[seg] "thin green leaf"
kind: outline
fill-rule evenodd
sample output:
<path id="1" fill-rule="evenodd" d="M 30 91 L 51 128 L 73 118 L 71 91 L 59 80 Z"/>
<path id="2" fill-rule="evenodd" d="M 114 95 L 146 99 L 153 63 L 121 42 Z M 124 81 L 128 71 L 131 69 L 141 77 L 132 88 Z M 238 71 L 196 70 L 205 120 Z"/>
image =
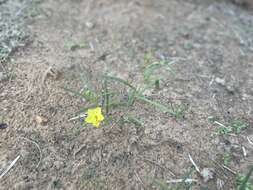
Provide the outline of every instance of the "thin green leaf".
<path id="1" fill-rule="evenodd" d="M 247 175 L 242 182 L 242 183 L 239 188 L 239 190 L 247 190 L 247 186 L 249 185 L 247 185 L 251 175 L 252 175 L 253 171 L 253 167 L 252 165 Z"/>
<path id="2" fill-rule="evenodd" d="M 74 90 L 67 88 L 68 87 L 63 87 L 64 90 L 68 92 L 69 92 L 75 96 L 83 98 L 86 98 L 85 95 L 78 92 Z"/>
<path id="3" fill-rule="evenodd" d="M 127 122 L 133 123 L 134 125 L 139 126 L 143 126 L 143 124 L 139 119 L 132 115 L 128 115 L 124 117 L 124 120 Z"/>
<path id="4" fill-rule="evenodd" d="M 136 90 L 136 88 L 130 84 L 130 83 L 123 79 L 117 77 L 106 75 L 105 78 L 119 82 L 129 87 L 134 90 Z"/>
<path id="5" fill-rule="evenodd" d="M 151 100 L 141 95 L 137 96 L 138 99 L 148 103 L 161 110 L 162 112 L 167 113 L 168 113 L 174 116 L 174 114 L 173 110 L 170 109 L 165 106 L 164 106 L 161 104 L 157 102 Z"/>

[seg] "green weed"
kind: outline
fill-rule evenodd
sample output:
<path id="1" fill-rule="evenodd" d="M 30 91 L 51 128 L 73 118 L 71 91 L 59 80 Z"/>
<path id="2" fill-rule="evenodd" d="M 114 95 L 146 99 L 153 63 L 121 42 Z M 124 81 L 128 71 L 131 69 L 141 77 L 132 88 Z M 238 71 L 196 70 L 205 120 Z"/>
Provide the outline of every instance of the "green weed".
<path id="1" fill-rule="evenodd" d="M 246 124 L 239 120 L 235 120 L 231 122 L 230 125 L 232 129 L 233 132 L 237 134 L 239 134 L 241 131 L 242 130 L 248 127 L 247 124 Z"/>
<path id="2" fill-rule="evenodd" d="M 74 51 L 78 49 L 88 48 L 86 47 L 88 47 L 87 43 L 83 42 L 76 42 L 78 43 L 71 41 L 67 41 L 66 43 L 65 41 L 64 47 L 68 50 Z"/>
<path id="3" fill-rule="evenodd" d="M 191 176 L 193 172 L 195 169 L 196 168 L 192 167 L 181 177 L 180 182 L 177 183 L 177 185 L 169 185 L 167 181 L 162 179 L 156 179 L 149 177 L 145 177 L 147 181 L 151 182 L 151 186 L 152 185 L 156 187 L 160 190 L 191 190 L 193 186 L 193 183 L 187 181 Z"/>
<path id="4" fill-rule="evenodd" d="M 60 189 L 62 186 L 62 184 L 60 180 L 58 179 L 56 180 L 54 180 L 52 184 L 52 188 L 55 189 Z"/>
<path id="5" fill-rule="evenodd" d="M 169 62 L 165 60 L 160 60 L 146 66 L 143 72 L 144 83 L 147 87 L 154 86 L 155 86 L 155 89 L 160 89 L 160 81 L 164 80 L 166 77 L 168 72 L 174 76 L 175 74 L 174 70 L 171 68 L 171 64 L 174 63 L 173 61 Z"/>
<path id="6" fill-rule="evenodd" d="M 253 167 L 252 165 L 247 175 L 246 176 L 242 174 L 237 174 L 236 179 L 236 189 L 239 190 L 253 190 L 253 183 L 251 182 L 250 181 L 250 176 L 252 175 L 253 171 Z"/>
<path id="7" fill-rule="evenodd" d="M 227 152 L 225 154 L 224 152 L 223 158 L 223 162 L 225 166 L 228 166 L 230 163 L 232 159 L 231 154 Z"/>
<path id="8" fill-rule="evenodd" d="M 216 128 L 216 134 L 219 135 L 228 135 L 229 133 L 233 133 L 238 134 L 242 132 L 242 130 L 247 128 L 248 126 L 248 125 L 240 120 L 237 119 L 232 121 L 226 125 L 223 124 L 218 121 L 218 119 L 212 116 L 210 116 L 209 118 L 208 116 L 208 121 L 218 126 L 218 128 Z"/>
<path id="9" fill-rule="evenodd" d="M 92 77 L 88 72 L 83 76 L 81 78 L 83 84 L 83 88 L 78 92 L 69 88 L 63 88 L 75 96 L 79 97 L 87 102 L 87 106 L 80 111 L 80 113 L 91 109 L 97 107 L 101 107 L 103 112 L 105 115 L 105 122 L 112 112 L 113 109 L 120 108 L 124 109 L 124 115 L 120 117 L 120 123 L 132 123 L 138 126 L 143 126 L 143 122 L 135 115 L 131 114 L 131 110 L 134 109 L 137 102 L 147 104 L 155 108 L 164 113 L 174 117 L 178 119 L 182 118 L 186 110 L 185 106 L 177 104 L 171 104 L 167 106 L 159 102 L 147 97 L 144 95 L 146 90 L 150 90 L 151 88 L 160 89 L 160 81 L 166 77 L 161 71 L 169 72 L 175 74 L 171 67 L 172 62 L 170 62 L 163 60 L 157 61 L 150 64 L 152 58 L 151 53 L 145 54 L 144 61 L 148 64 L 145 68 L 143 72 L 143 80 L 144 82 L 137 86 L 124 79 L 106 74 L 100 77 L 100 79 L 96 81 L 98 85 L 94 87 L 91 83 Z M 99 124 L 95 121 L 98 116 L 91 116 L 93 122 Z M 119 88 L 115 88 L 115 83 L 118 83 Z M 124 90 L 124 93 L 121 91 Z"/>
<path id="10" fill-rule="evenodd" d="M 103 179 L 98 175 L 95 167 L 91 167 L 87 169 L 86 169 L 83 174 L 82 177 L 82 187 L 86 189 L 91 189 L 102 190 L 107 189 L 106 187 L 106 183 L 104 179 Z"/>

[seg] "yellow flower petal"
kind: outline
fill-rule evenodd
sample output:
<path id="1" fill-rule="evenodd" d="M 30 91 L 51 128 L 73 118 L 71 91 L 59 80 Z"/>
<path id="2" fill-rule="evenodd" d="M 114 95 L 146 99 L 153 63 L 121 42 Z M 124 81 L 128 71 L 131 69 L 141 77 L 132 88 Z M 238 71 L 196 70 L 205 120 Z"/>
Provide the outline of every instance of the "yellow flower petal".
<path id="1" fill-rule="evenodd" d="M 100 122 L 104 120 L 104 116 L 102 115 L 102 111 L 100 107 L 98 107 L 96 108 L 88 109 L 88 113 L 87 111 L 88 116 L 86 117 L 85 122 L 90 123 L 94 126 L 97 127 L 99 126 Z"/>
<path id="2" fill-rule="evenodd" d="M 94 119 L 93 118 L 90 114 L 89 116 L 85 118 L 85 122 L 90 123 L 92 123 Z"/>

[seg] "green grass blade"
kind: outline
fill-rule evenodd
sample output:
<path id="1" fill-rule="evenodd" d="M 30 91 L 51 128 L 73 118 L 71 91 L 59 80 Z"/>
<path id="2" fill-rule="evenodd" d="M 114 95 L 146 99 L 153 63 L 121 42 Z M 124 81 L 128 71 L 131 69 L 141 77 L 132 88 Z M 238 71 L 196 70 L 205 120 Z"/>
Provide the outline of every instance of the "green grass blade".
<path id="1" fill-rule="evenodd" d="M 194 170 L 195 172 L 195 168 L 193 165 L 190 169 L 182 178 L 183 181 L 181 185 L 180 183 L 177 187 L 176 190 L 180 190 L 182 184 L 185 185 L 186 185 L 185 189 L 188 190 L 190 190 L 192 186 L 191 182 L 190 184 L 185 183 L 187 182 L 185 181 L 190 177 L 193 172 Z"/>
<path id="2" fill-rule="evenodd" d="M 143 74 L 145 82 L 146 80 L 147 82 L 154 71 L 155 70 L 159 68 L 163 65 L 163 62 L 155 62 L 155 63 L 148 65 L 145 69 Z"/>
<path id="3" fill-rule="evenodd" d="M 109 101 L 110 93 L 108 91 L 108 84 L 107 79 L 104 80 L 103 89 L 103 101 L 105 105 L 105 112 L 107 116 L 109 113 Z"/>
<path id="4" fill-rule="evenodd" d="M 249 180 L 251 175 L 252 175 L 253 171 L 253 167 L 252 165 L 248 173 L 242 183 L 239 188 L 239 190 L 246 190 L 247 188 L 247 184 Z"/>
<path id="5" fill-rule="evenodd" d="M 163 112 L 166 113 L 168 113 L 174 116 L 175 115 L 173 111 L 173 110 L 170 109 L 165 106 L 164 106 L 161 104 L 157 102 L 151 100 L 141 95 L 140 95 L 136 97 L 138 98 L 138 99 L 150 104 L 159 109 Z"/>
<path id="6" fill-rule="evenodd" d="M 133 105 L 135 100 L 136 95 L 136 91 L 134 90 L 133 90 L 129 93 L 128 102 L 127 103 L 128 107 Z"/>
<path id="7" fill-rule="evenodd" d="M 63 89 L 68 92 L 69 92 L 75 96 L 83 98 L 86 98 L 85 95 L 82 94 L 74 90 L 70 89 L 66 87 L 63 87 Z"/>
<path id="8" fill-rule="evenodd" d="M 125 85 L 136 91 L 136 88 L 130 84 L 130 83 L 123 79 L 117 77 L 106 75 L 105 78 L 116 81 Z"/>
<path id="9" fill-rule="evenodd" d="M 137 126 L 141 126 L 142 128 L 143 124 L 139 119 L 134 116 L 130 115 L 128 115 L 124 117 L 124 119 L 127 123 L 128 122 L 132 123 Z"/>

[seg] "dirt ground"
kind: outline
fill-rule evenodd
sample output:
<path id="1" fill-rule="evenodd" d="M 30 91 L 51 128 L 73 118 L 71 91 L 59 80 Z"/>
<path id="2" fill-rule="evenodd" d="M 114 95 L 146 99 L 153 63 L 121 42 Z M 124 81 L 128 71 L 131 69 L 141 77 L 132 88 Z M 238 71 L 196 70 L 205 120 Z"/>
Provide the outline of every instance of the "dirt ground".
<path id="1" fill-rule="evenodd" d="M 38 5 L 41 12 L 26 24 L 30 39 L 24 48 L 18 50 L 6 61 L 2 61 L 0 71 L 12 77 L 0 81 L 0 119 L 9 126 L 5 129 L 0 129 L 0 175 L 19 154 L 19 159 L 10 171 L 0 179 L 0 189 L 6 190 L 51 189 L 160 189 L 151 182 L 157 179 L 165 181 L 182 178 L 192 165 L 189 154 L 200 168 L 213 168 L 215 177 L 206 183 L 195 170 L 190 177 L 197 180 L 192 189 L 226 190 L 235 189 L 235 175 L 233 171 L 245 174 L 253 163 L 253 146 L 248 139 L 253 139 L 253 12 L 228 1 L 166 0 L 147 0 L 143 1 L 131 0 L 102 0 L 98 1 L 88 0 L 44 0 Z M 106 72 L 130 81 L 134 84 L 139 84 L 141 72 L 144 62 L 144 54 L 151 51 L 154 59 L 177 60 L 172 67 L 177 75 L 168 74 L 159 91 L 148 91 L 147 96 L 166 105 L 176 103 L 187 107 L 183 118 L 176 119 L 146 105 L 138 103 L 132 110 L 144 124 L 142 128 L 129 123 L 121 128 L 115 124 L 98 128 L 89 127 L 84 129 L 78 121 L 69 121 L 87 102 L 68 93 L 63 87 L 79 90 L 82 86 L 80 75 L 90 72 L 93 76 L 91 80 L 94 86 L 99 85 L 97 78 Z M 218 118 L 219 122 L 226 125 L 233 120 L 239 119 L 249 126 L 239 134 L 213 135 L 219 127 L 208 120 L 211 116 Z M 228 167 L 232 172 L 222 166 L 224 156 L 227 152 L 232 156 Z M 47 125 L 38 125 L 35 119 L 38 115 L 48 119 Z M 123 113 L 122 109 L 111 113 L 113 117 Z"/>

